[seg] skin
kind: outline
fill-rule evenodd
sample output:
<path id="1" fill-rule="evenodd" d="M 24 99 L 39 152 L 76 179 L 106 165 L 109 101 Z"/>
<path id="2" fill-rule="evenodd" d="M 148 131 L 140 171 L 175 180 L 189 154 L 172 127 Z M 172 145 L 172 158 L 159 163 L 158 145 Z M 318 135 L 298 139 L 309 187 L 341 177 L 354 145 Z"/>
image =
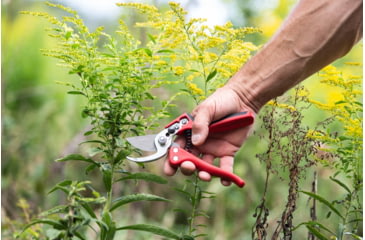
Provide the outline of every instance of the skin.
<path id="1" fill-rule="evenodd" d="M 362 37 L 362 0 L 301 0 L 293 10 L 274 37 L 232 77 L 226 85 L 215 92 L 193 110 L 194 122 L 192 130 L 192 140 L 195 147 L 193 153 L 202 156 L 203 160 L 211 164 L 216 157 L 220 159 L 219 167 L 227 171 L 233 172 L 234 156 L 247 138 L 252 126 L 219 134 L 208 134 L 208 126 L 212 121 L 217 120 L 229 114 L 245 111 L 257 113 L 266 102 L 282 94 L 320 69 L 346 54 Z M 182 174 L 191 175 L 196 169 L 192 162 L 184 162 L 180 167 Z M 166 160 L 164 167 L 165 174 L 171 176 L 175 174 L 177 170 L 169 165 Z M 199 176 L 202 181 L 210 181 L 211 177 L 209 173 L 200 170 Z M 184 146 L 184 139 L 176 139 L 180 145 Z M 229 186 L 230 182 L 222 181 L 222 185 Z"/>

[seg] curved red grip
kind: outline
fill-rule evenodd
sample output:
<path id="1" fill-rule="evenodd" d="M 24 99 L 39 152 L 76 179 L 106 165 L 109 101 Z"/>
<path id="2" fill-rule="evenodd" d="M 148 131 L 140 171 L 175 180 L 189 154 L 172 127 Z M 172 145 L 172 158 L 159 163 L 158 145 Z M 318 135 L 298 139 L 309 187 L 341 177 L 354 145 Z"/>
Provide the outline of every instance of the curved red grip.
<path id="1" fill-rule="evenodd" d="M 253 113 L 249 112 L 245 111 L 247 112 L 241 112 L 233 114 L 228 115 L 216 121 L 212 122 L 209 126 L 209 131 L 210 133 L 219 132 L 224 132 L 236 129 L 245 127 L 251 125 L 254 121 L 254 117 Z"/>
<path id="2" fill-rule="evenodd" d="M 198 170 L 207 172 L 213 176 L 219 177 L 225 180 L 231 181 L 235 183 L 236 185 L 242 188 L 245 184 L 244 180 L 241 179 L 241 178 L 234 174 L 230 172 L 225 171 L 200 159 L 192 154 L 179 147 L 175 146 L 172 146 L 169 151 L 169 153 L 168 157 L 170 165 L 174 167 L 178 167 L 185 161 L 189 161 L 193 163 L 195 163 L 194 164 Z"/>

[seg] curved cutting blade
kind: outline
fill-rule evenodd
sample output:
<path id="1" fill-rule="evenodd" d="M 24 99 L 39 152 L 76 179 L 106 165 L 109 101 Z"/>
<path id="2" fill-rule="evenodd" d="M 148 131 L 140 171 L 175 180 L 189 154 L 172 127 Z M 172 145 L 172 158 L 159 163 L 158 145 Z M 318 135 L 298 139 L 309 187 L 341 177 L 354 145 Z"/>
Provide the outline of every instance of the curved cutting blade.
<path id="1" fill-rule="evenodd" d="M 127 141 L 134 147 L 144 151 L 154 152 L 158 150 L 156 149 L 155 144 L 155 139 L 157 135 L 155 134 L 151 135 L 138 136 L 126 138 Z"/>
<path id="2" fill-rule="evenodd" d="M 148 156 L 140 157 L 133 157 L 127 156 L 127 159 L 136 162 L 142 162 L 140 163 L 154 161 L 159 159 L 166 155 L 170 146 L 171 146 L 172 142 L 173 135 L 168 133 L 168 129 L 166 129 L 154 136 L 154 138 L 152 142 L 154 146 L 156 152 L 153 154 Z M 132 142 L 134 141 L 136 144 L 141 146 L 146 149 L 148 145 L 142 145 L 140 140 L 136 139 L 132 139 Z M 130 139 L 126 139 L 129 141 L 130 143 Z M 132 143 L 131 143 L 132 145 L 137 146 Z M 152 135 L 147 135 L 148 136 L 152 137 L 150 136 Z"/>

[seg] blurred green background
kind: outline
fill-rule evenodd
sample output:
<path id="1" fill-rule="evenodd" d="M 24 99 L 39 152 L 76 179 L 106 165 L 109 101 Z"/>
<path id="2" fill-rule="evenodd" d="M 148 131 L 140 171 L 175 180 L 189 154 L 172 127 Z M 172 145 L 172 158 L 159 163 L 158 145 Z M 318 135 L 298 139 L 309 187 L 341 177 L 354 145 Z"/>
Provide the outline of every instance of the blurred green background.
<path id="1" fill-rule="evenodd" d="M 63 201 L 62 194 L 47 195 L 47 191 L 56 183 L 62 179 L 80 179 L 91 178 L 79 170 L 82 166 L 71 164 L 55 163 L 54 159 L 67 154 L 80 151 L 78 144 L 83 137 L 83 132 L 89 126 L 81 116 L 80 111 L 82 104 L 81 99 L 76 96 L 66 95 L 67 88 L 55 82 L 74 78 L 67 74 L 67 70 L 57 65 L 57 61 L 41 55 L 40 49 L 49 47 L 56 43 L 46 35 L 47 25 L 42 19 L 18 14 L 21 10 L 44 11 L 57 15 L 53 10 L 46 8 L 42 1 L 2 0 L 2 7 L 2 134 L 2 236 L 6 239 L 11 239 L 12 233 L 22 224 L 27 222 L 24 213 L 17 203 L 24 198 L 30 207 L 30 212 L 34 215 Z M 264 147 L 259 138 L 253 135 L 237 156 L 236 170 L 248 183 L 244 190 L 233 188 L 222 188 L 217 180 L 205 185 L 208 191 L 217 192 L 217 199 L 204 203 L 203 207 L 211 216 L 208 222 L 209 239 L 251 239 L 251 228 L 254 222 L 252 215 L 259 202 L 263 190 L 265 169 L 254 156 L 259 152 L 264 151 Z M 218 0 L 212 1 L 186 0 L 181 3 L 195 17 L 206 17 L 211 24 L 222 24 L 229 20 L 238 26 L 251 26 L 261 28 L 263 34 L 255 34 L 247 39 L 257 45 L 263 45 L 275 32 L 296 1 L 290 0 L 264 1 L 244 0 Z M 91 29 L 103 24 L 110 32 L 117 25 L 117 18 L 124 15 L 120 8 L 113 7 L 116 1 L 88 1 L 77 0 L 58 2 L 77 9 Z M 134 218 L 150 221 L 160 221 L 165 227 L 171 227 L 174 223 L 179 225 L 179 217 L 172 211 L 173 207 L 158 206 L 158 214 L 151 209 L 129 214 Z M 283 198 L 287 190 L 287 185 L 274 177 L 271 183 L 272 187 L 267 199 L 273 216 L 279 215 L 284 205 Z M 362 62 L 362 41 L 343 59 L 336 61 L 334 65 L 345 71 L 355 71 L 354 74 L 361 74 L 362 69 L 357 70 L 344 65 L 345 62 Z M 325 100 L 336 94 L 335 89 L 319 89 L 317 76 L 315 75 L 304 83 L 310 89 L 313 99 Z M 339 193 L 335 186 L 327 185 L 330 170 L 318 167 L 319 177 L 319 191 L 328 196 Z M 170 179 L 171 189 L 154 189 L 153 192 L 164 194 L 174 199 L 176 194 L 172 188 L 183 181 L 182 175 Z M 316 123 L 325 117 L 324 113 L 313 110 L 308 123 Z M 308 180 L 303 182 L 303 189 L 309 190 L 313 168 L 308 173 Z M 166 8 L 166 1 L 142 1 L 152 3 L 162 8 Z M 177 102 L 187 112 L 193 103 Z M 150 167 L 152 171 L 161 174 L 161 167 L 156 164 Z M 307 199 L 301 198 L 297 206 L 306 205 Z M 176 205 L 187 204 L 181 199 L 177 199 Z M 90 176 L 95 178 L 97 183 L 99 176 Z M 310 214 L 304 211 L 296 214 Z M 127 21 L 132 24 L 134 18 Z M 302 234 L 306 235 L 304 227 Z"/>

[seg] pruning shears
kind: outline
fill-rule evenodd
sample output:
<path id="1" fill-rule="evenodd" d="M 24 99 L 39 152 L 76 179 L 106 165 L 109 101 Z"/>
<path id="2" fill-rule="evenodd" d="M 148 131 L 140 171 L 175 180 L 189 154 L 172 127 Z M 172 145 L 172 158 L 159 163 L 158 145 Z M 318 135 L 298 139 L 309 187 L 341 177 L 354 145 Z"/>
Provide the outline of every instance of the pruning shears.
<path id="1" fill-rule="evenodd" d="M 131 137 L 126 139 L 131 145 L 143 151 L 155 152 L 151 155 L 140 157 L 134 157 L 128 156 L 127 159 L 135 162 L 144 163 L 158 160 L 165 156 L 168 152 L 168 160 L 170 165 L 177 168 L 185 161 L 189 161 L 193 163 L 199 171 L 205 171 L 214 176 L 233 182 L 240 187 L 244 187 L 245 183 L 240 177 L 230 172 L 221 169 L 204 161 L 191 153 L 191 148 L 193 147 L 191 139 L 192 133 L 192 127 L 194 119 L 190 114 L 184 113 L 164 127 L 162 131 L 157 134 Z M 225 132 L 251 125 L 254 121 L 254 117 L 252 113 L 248 112 L 238 112 L 240 113 L 231 114 L 211 123 L 209 126 L 209 133 L 214 133 Z M 184 148 L 180 147 L 178 143 L 174 143 L 174 138 L 177 136 L 185 136 L 186 144 Z"/>

